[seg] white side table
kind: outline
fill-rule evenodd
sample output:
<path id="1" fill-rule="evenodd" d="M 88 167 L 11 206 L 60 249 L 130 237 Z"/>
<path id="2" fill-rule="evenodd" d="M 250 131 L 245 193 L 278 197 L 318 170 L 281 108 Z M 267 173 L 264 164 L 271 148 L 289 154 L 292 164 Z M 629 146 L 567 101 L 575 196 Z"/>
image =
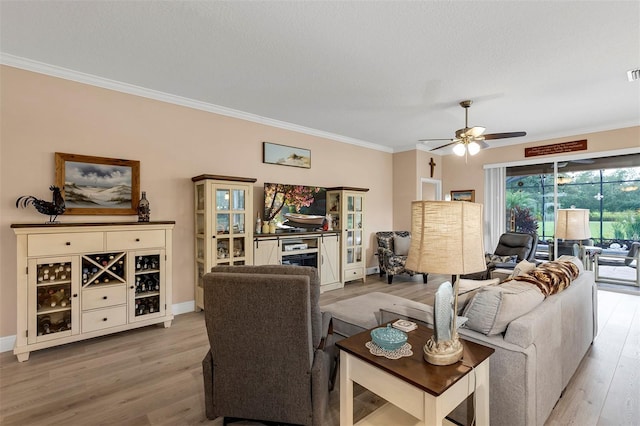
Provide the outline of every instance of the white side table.
<path id="1" fill-rule="evenodd" d="M 422 347 L 432 333 L 430 329 L 421 326 L 416 330 L 409 332 L 409 342 L 412 346 L 413 356 L 394 360 L 372 355 L 364 344 L 370 340 L 370 332 L 366 331 L 336 343 L 341 350 L 340 369 L 340 426 L 353 426 L 353 383 L 356 382 L 390 402 L 360 421 L 358 425 L 382 426 L 395 425 L 435 425 L 452 424 L 444 418 L 470 395 L 475 393 L 476 425 L 489 426 L 489 357 L 495 351 L 491 348 L 463 340 L 464 352 L 462 361 L 449 366 L 437 366 L 429 364 L 423 360 Z"/>

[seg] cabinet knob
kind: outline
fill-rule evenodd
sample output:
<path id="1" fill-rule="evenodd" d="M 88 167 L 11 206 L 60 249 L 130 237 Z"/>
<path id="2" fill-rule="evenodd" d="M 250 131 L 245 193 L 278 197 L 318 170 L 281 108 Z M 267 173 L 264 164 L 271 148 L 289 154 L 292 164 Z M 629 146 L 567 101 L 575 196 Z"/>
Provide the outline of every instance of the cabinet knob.
<path id="1" fill-rule="evenodd" d="M 78 294 L 73 294 L 73 297 L 78 297 Z"/>
<path id="2" fill-rule="evenodd" d="M 134 289 L 135 288 L 132 284 L 132 286 L 130 286 L 130 289 Z"/>
<path id="3" fill-rule="evenodd" d="M 105 322 L 109 320 L 105 317 L 104 319 L 103 317 L 103 322 Z"/>
<path id="4" fill-rule="evenodd" d="M 70 246 L 71 244 L 72 243 L 68 241 L 64 244 L 67 246 Z"/>
<path id="5" fill-rule="evenodd" d="M 140 241 L 140 238 L 136 238 L 135 241 L 138 242 Z"/>
<path id="6" fill-rule="evenodd" d="M 109 298 L 107 296 L 103 296 L 103 299 L 106 300 Z"/>

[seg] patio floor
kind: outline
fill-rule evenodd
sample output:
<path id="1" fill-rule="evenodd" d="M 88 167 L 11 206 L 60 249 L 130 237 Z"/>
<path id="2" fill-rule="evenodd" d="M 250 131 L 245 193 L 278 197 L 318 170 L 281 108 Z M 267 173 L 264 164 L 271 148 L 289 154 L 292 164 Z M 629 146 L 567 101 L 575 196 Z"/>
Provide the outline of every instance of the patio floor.
<path id="1" fill-rule="evenodd" d="M 596 280 L 599 288 L 603 290 L 618 291 L 627 293 L 640 295 L 640 287 L 631 282 L 625 283 L 621 281 L 616 283 L 607 281 L 627 280 L 636 282 L 637 278 L 637 272 L 636 268 L 625 266 L 599 265 L 598 277 Z"/>

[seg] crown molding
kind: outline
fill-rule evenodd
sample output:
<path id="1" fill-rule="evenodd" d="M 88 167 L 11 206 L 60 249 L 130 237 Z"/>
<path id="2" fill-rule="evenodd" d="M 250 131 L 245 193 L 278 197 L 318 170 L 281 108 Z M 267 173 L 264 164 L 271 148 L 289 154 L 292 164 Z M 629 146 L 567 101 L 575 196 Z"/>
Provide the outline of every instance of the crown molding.
<path id="1" fill-rule="evenodd" d="M 217 105 L 191 99 L 130 84 L 117 81 L 73 70 L 20 57 L 2 52 L 0 52 L 0 64 L 93 86 L 151 99 L 199 110 L 292 131 L 370 149 L 389 153 L 393 153 L 393 149 L 377 144 L 328 132 L 253 114 Z"/>

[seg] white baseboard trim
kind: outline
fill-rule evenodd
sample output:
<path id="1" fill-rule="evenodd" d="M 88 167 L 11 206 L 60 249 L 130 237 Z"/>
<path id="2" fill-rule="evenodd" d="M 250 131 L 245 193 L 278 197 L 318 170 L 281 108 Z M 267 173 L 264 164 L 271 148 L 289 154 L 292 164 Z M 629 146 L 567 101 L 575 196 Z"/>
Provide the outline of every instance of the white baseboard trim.
<path id="1" fill-rule="evenodd" d="M 172 305 L 172 311 L 174 315 L 178 315 L 195 311 L 195 300 L 191 300 L 186 302 L 178 303 Z"/>
<path id="2" fill-rule="evenodd" d="M 14 347 L 16 339 L 16 335 L 11 335 L 13 336 L 8 336 L 0 337 L 0 352 L 5 352 L 12 351 Z"/>
<path id="3" fill-rule="evenodd" d="M 186 302 L 178 303 L 172 305 L 172 311 L 174 315 L 178 315 L 195 311 L 195 300 Z M 5 352 L 12 351 L 14 347 L 16 339 L 15 335 L 0 337 L 0 353 Z"/>
<path id="4" fill-rule="evenodd" d="M 369 275 L 378 274 L 379 272 L 379 267 L 377 266 L 373 267 L 366 268 L 366 274 Z"/>

